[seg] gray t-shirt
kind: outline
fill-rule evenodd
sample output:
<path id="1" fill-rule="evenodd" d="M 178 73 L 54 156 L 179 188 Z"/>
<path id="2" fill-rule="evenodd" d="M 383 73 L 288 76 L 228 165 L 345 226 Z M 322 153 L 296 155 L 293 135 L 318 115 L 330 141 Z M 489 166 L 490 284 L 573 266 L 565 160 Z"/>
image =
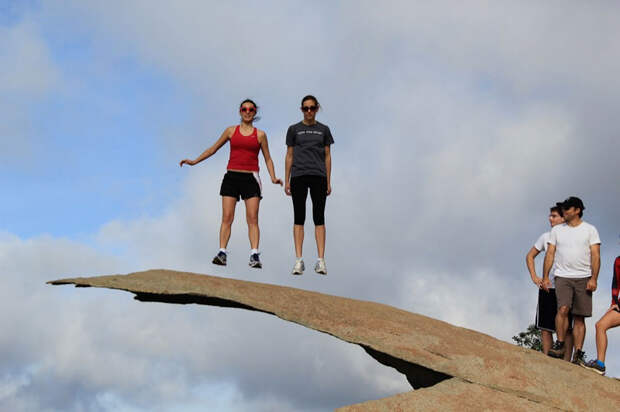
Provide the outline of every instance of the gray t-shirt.
<path id="1" fill-rule="evenodd" d="M 293 146 L 293 161 L 291 169 L 291 177 L 306 175 L 311 175 L 326 176 L 325 153 L 325 147 L 334 143 L 329 127 L 319 122 L 312 125 L 305 125 L 302 121 L 289 127 L 286 138 L 286 146 Z"/>

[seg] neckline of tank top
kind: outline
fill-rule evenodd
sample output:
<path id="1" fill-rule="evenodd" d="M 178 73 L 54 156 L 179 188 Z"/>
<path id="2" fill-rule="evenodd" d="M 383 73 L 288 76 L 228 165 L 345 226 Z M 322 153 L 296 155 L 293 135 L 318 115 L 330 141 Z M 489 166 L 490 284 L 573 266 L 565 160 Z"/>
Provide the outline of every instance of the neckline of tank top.
<path id="1" fill-rule="evenodd" d="M 248 135 L 244 135 L 241 131 L 240 127 L 242 126 L 238 125 L 237 127 L 237 131 L 239 134 L 240 135 L 244 137 L 252 137 L 256 131 L 257 130 L 254 126 L 252 132 Z"/>

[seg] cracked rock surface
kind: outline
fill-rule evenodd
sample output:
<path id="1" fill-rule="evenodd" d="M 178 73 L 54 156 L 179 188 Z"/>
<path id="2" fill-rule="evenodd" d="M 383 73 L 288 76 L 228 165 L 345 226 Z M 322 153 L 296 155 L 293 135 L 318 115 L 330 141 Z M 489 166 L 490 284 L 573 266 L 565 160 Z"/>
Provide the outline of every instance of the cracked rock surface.
<path id="1" fill-rule="evenodd" d="M 261 311 L 362 346 L 368 354 L 381 363 L 395 368 L 405 375 L 415 390 L 383 399 L 342 407 L 339 411 L 477 410 L 579 410 L 620 411 L 620 381 L 599 376 L 571 363 L 549 358 L 539 352 L 513 345 L 484 334 L 382 304 L 334 296 L 287 287 L 169 270 L 150 270 L 131 274 L 63 279 L 47 282 L 54 285 L 73 284 L 79 287 L 100 287 L 133 292 L 137 300 L 184 304 L 193 303 Z"/>

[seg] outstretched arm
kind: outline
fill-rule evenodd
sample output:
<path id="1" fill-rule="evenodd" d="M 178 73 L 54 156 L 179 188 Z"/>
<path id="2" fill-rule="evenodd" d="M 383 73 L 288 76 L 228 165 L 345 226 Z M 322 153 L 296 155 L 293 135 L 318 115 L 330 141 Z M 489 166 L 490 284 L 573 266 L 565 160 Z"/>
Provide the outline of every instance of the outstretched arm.
<path id="1" fill-rule="evenodd" d="M 199 163 L 204 160 L 208 158 L 217 152 L 227 141 L 231 135 L 234 130 L 233 126 L 226 128 L 225 130 L 217 141 L 211 147 L 207 149 L 199 156 L 193 160 L 187 159 L 183 159 L 179 164 L 181 168 L 183 164 L 187 164 L 192 166 Z"/>
<path id="2" fill-rule="evenodd" d="M 551 268 L 553 264 L 556 248 L 555 244 L 548 243 L 543 268 L 543 279 L 542 286 L 545 291 L 548 291 L 551 285 L 550 279 L 549 277 Z"/>
<path id="3" fill-rule="evenodd" d="M 272 183 L 283 185 L 282 180 L 276 177 L 273 162 L 269 152 L 268 143 L 267 137 L 265 131 L 258 131 L 258 138 L 261 148 L 261 150 L 265 159 L 266 165 L 271 178 Z"/>
<path id="4" fill-rule="evenodd" d="M 535 265 L 534 261 L 536 256 L 541 252 L 533 246 L 529 251 L 526 256 L 526 265 L 530 274 L 533 283 L 540 288 L 542 288 L 542 282 L 544 280 L 537 276 L 535 269 Z"/>

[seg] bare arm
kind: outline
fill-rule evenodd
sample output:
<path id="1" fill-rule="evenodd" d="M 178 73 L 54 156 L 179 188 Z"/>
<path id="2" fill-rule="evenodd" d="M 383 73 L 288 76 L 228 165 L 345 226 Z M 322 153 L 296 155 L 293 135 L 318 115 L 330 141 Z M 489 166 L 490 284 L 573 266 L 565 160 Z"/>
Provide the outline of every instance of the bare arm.
<path id="1" fill-rule="evenodd" d="M 594 292 L 597 288 L 597 281 L 599 273 L 600 267 L 600 244 L 590 245 L 591 259 L 591 271 L 592 275 L 587 284 L 587 290 Z"/>
<path id="2" fill-rule="evenodd" d="M 543 267 L 543 279 L 542 286 L 545 291 L 547 291 L 551 285 L 549 277 L 550 271 L 552 267 L 554 261 L 556 246 L 552 244 L 548 243 L 544 262 Z"/>
<path id="3" fill-rule="evenodd" d="M 331 157 L 330 146 L 325 146 L 325 163 L 326 167 L 327 183 L 327 195 L 331 195 Z"/>
<path id="4" fill-rule="evenodd" d="M 535 269 L 535 265 L 534 261 L 536 256 L 541 252 L 533 246 L 529 251 L 526 256 L 526 265 L 530 274 L 533 283 L 540 288 L 542 287 L 542 279 L 537 276 Z"/>
<path id="5" fill-rule="evenodd" d="M 290 176 L 291 168 L 293 160 L 293 146 L 288 146 L 286 155 L 285 160 L 285 192 L 287 195 L 291 195 L 290 184 Z"/>
<path id="6" fill-rule="evenodd" d="M 225 130 L 217 141 L 211 147 L 207 149 L 199 156 L 193 160 L 188 159 L 184 159 L 178 164 L 182 167 L 184 163 L 192 166 L 199 163 L 204 160 L 208 158 L 214 154 L 227 142 L 231 135 L 234 130 L 234 126 L 226 128 Z"/>
<path id="7" fill-rule="evenodd" d="M 273 162 L 269 152 L 268 143 L 267 137 L 265 132 L 259 130 L 258 135 L 258 140 L 260 144 L 262 153 L 265 159 L 266 165 L 271 178 L 272 183 L 282 185 L 281 179 L 277 178 L 275 174 Z"/>

